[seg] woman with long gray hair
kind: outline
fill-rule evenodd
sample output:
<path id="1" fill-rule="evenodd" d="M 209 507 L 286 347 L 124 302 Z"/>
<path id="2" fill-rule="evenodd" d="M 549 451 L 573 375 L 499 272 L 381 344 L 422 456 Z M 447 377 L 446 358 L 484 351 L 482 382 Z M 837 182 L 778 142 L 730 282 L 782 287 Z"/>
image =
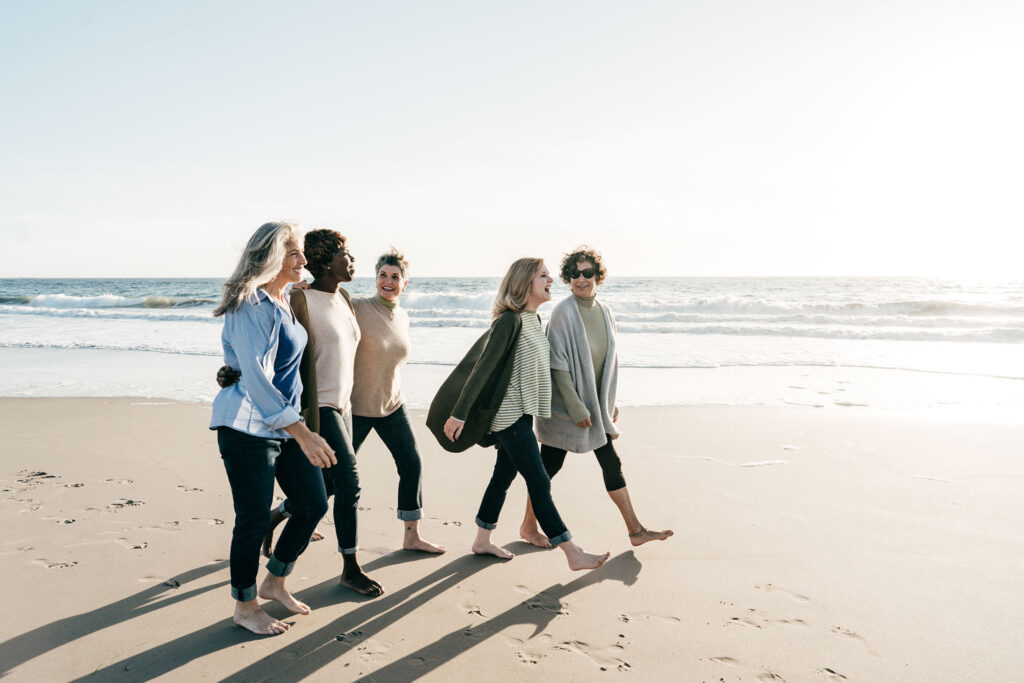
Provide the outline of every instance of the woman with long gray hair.
<path id="1" fill-rule="evenodd" d="M 294 598 L 285 586 L 285 580 L 308 543 L 318 521 L 327 512 L 327 501 L 320 469 L 335 464 L 334 453 L 323 438 L 308 429 L 300 417 L 301 381 L 298 368 L 308 335 L 295 318 L 284 293 L 287 285 L 299 281 L 305 261 L 297 228 L 286 222 L 265 223 L 252 235 L 232 276 L 225 282 L 222 300 L 213 313 L 224 318 L 222 338 L 225 364 L 242 370 L 240 381 L 221 390 L 214 401 L 210 428 L 217 430 L 218 444 L 231 489 L 235 513 L 230 554 L 231 593 L 236 602 L 233 622 L 259 635 L 280 635 L 290 626 L 266 613 L 256 599 L 275 600 L 294 613 L 308 614 L 311 608 Z M 276 479 L 293 504 L 293 514 L 286 525 L 267 565 L 269 574 L 257 588 L 256 582 L 261 544 L 270 524 L 270 509 Z"/>

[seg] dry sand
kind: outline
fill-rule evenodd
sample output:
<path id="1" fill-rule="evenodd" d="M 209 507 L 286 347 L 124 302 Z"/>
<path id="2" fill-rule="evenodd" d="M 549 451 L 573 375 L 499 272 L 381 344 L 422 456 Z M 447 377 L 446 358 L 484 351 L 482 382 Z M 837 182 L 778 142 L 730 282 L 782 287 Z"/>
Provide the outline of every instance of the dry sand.
<path id="1" fill-rule="evenodd" d="M 134 399 L 0 399 L 0 423 L 5 437 L 0 465 L 4 618 L 0 631 L 0 674 L 15 680 L 150 680 L 437 680 L 486 675 L 490 680 L 778 681 L 999 681 L 1021 680 L 1024 580 L 1024 426 L 949 422 L 855 409 L 688 407 L 626 409 L 619 446 L 636 509 L 649 528 L 674 528 L 675 538 L 633 549 L 591 455 L 571 456 L 554 483 L 555 501 L 578 542 L 588 550 L 613 552 L 604 569 L 570 573 L 560 552 L 536 550 L 516 539 L 525 496 L 521 478 L 513 486 L 494 540 L 518 554 L 510 563 L 469 554 L 475 510 L 494 460 L 491 452 L 443 453 L 422 427 L 423 412 L 413 412 L 424 461 L 424 537 L 449 546 L 443 557 L 400 551 L 401 525 L 395 518 L 396 475 L 392 460 L 373 434 L 358 456 L 362 483 L 360 560 L 388 592 L 371 600 L 336 585 L 340 566 L 329 517 L 320 524 L 329 539 L 309 546 L 288 583 L 315 610 L 311 616 L 286 616 L 293 628 L 279 637 L 259 638 L 232 625 L 226 556 L 233 517 L 228 487 L 208 423 L 209 406 Z"/>

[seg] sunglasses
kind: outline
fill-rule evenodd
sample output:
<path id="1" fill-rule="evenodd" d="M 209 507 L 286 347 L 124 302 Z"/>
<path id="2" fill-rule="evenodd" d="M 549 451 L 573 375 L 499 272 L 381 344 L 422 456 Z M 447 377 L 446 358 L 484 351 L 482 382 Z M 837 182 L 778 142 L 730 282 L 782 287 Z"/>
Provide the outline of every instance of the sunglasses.
<path id="1" fill-rule="evenodd" d="M 569 271 L 570 278 L 574 279 L 582 275 L 585 278 L 589 279 L 595 276 L 597 272 L 597 268 L 595 267 L 586 268 L 582 270 L 577 269 L 576 267 L 572 267 Z"/>

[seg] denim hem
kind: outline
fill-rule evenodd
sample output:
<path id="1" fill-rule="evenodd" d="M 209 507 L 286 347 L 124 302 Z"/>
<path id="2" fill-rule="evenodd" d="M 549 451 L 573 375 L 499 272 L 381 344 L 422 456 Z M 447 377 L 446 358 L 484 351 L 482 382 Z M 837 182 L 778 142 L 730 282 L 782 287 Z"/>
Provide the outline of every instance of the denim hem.
<path id="1" fill-rule="evenodd" d="M 231 588 L 231 594 L 234 599 L 241 602 L 246 602 L 254 600 L 257 598 L 257 591 L 256 582 L 246 588 L 240 588 L 233 586 Z"/>
<path id="2" fill-rule="evenodd" d="M 403 510 L 399 509 L 397 512 L 397 519 L 404 521 L 417 521 L 423 518 L 422 509 L 410 510 Z"/>
<path id="3" fill-rule="evenodd" d="M 477 526 L 484 529 L 493 530 L 497 527 L 496 523 L 489 523 L 482 521 L 478 516 L 475 521 Z"/>
<path id="4" fill-rule="evenodd" d="M 280 577 L 288 576 L 293 570 L 295 563 L 294 561 L 286 563 L 278 559 L 276 555 L 272 555 L 269 560 L 266 567 L 269 572 L 274 575 Z"/>
<path id="5" fill-rule="evenodd" d="M 358 545 L 350 548 L 344 548 L 339 545 L 338 548 L 338 552 L 344 555 L 352 555 L 356 554 L 359 549 Z"/>
<path id="6" fill-rule="evenodd" d="M 565 532 L 557 536 L 549 538 L 549 541 L 553 547 L 565 542 L 571 540 L 572 536 L 570 532 L 567 529 Z"/>
<path id="7" fill-rule="evenodd" d="M 285 519 L 291 519 L 292 515 L 286 508 L 286 504 L 287 500 L 286 500 L 281 502 L 281 503 L 278 507 L 278 511 L 282 514 Z"/>

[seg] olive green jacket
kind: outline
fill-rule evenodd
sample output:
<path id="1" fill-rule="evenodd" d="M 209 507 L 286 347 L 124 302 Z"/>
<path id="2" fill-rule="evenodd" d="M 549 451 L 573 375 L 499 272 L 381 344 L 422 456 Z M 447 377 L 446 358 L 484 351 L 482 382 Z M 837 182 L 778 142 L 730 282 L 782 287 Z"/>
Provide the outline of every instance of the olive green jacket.
<path id="1" fill-rule="evenodd" d="M 475 444 L 486 446 L 493 445 L 494 441 L 487 438 L 489 427 L 506 393 L 511 376 L 514 355 L 522 325 L 519 313 L 506 311 L 493 321 L 489 330 L 474 344 L 438 390 L 428 411 L 427 426 L 444 449 L 451 452 L 463 452 Z M 450 416 L 466 422 L 459 437 L 453 443 L 444 433 L 444 424 Z"/>

